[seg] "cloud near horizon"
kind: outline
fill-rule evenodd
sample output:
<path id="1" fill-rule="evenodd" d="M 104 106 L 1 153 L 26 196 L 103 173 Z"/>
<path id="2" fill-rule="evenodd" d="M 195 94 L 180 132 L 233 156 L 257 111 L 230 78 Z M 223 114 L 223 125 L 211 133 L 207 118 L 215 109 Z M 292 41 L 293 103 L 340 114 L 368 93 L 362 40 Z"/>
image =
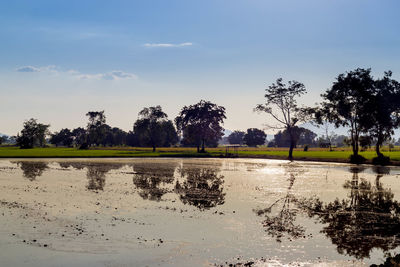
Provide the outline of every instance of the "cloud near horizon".
<path id="1" fill-rule="evenodd" d="M 108 73 L 90 74 L 85 74 L 77 73 L 79 79 L 86 80 L 91 79 L 95 79 L 112 80 L 131 79 L 136 79 L 138 78 L 137 75 L 130 73 L 125 72 L 117 70 L 116 71 L 106 72 Z"/>
<path id="2" fill-rule="evenodd" d="M 167 43 L 147 43 L 143 45 L 146 47 L 180 47 L 191 46 L 194 44 L 190 42 L 186 42 L 184 43 L 177 44 Z"/>
<path id="3" fill-rule="evenodd" d="M 31 66 L 27 65 L 29 66 L 23 66 L 16 69 L 17 72 L 42 72 L 49 71 L 54 72 L 56 71 L 56 67 L 53 65 L 45 66 L 41 67 L 37 67 Z"/>
<path id="4" fill-rule="evenodd" d="M 46 72 L 56 74 L 66 74 L 84 80 L 94 79 L 97 80 L 103 79 L 104 80 L 112 80 L 133 79 L 137 79 L 138 77 L 137 75 L 119 70 L 115 70 L 110 72 L 93 74 L 88 74 L 82 73 L 76 70 L 70 70 L 66 71 L 60 70 L 55 66 L 51 65 L 50 66 L 36 67 L 27 65 L 29 66 L 25 66 L 19 67 L 15 71 L 25 73 Z"/>

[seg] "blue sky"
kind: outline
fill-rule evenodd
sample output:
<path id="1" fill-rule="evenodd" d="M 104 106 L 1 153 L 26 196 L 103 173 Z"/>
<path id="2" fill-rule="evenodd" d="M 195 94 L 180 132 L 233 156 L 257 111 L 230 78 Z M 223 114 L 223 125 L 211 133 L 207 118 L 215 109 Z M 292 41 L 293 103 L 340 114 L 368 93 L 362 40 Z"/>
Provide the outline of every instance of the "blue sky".
<path id="1" fill-rule="evenodd" d="M 161 1 L 14 1 L 0 2 L 0 90 L 2 101 L 0 108 L 0 132 L 14 135 L 21 129 L 23 121 L 32 117 L 51 124 L 51 130 L 57 131 L 64 127 L 72 128 L 86 125 L 85 113 L 90 110 L 105 110 L 109 124 L 127 130 L 131 129 L 139 111 L 144 107 L 160 104 L 173 120 L 182 106 L 195 103 L 202 99 L 210 100 L 227 108 L 226 128 L 244 130 L 251 127 L 263 128 L 269 119 L 252 111 L 256 104 L 262 103 L 265 88 L 279 77 L 304 82 L 309 93 L 299 101 L 308 105 L 320 101 L 319 95 L 330 86 L 338 74 L 359 67 L 371 67 L 375 76 L 381 76 L 385 70 L 392 70 L 396 79 L 400 80 L 400 36 L 399 1 L 339 0 L 295 0 L 271 1 L 265 0 Z"/>

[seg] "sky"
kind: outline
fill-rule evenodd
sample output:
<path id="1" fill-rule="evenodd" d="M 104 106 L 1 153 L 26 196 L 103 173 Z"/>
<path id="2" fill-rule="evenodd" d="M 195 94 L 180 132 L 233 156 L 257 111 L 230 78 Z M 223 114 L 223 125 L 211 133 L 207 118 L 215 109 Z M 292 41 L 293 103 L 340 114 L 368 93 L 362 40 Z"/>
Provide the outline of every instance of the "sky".
<path id="1" fill-rule="evenodd" d="M 139 111 L 144 107 L 159 105 L 173 120 L 183 106 L 196 103 L 202 99 L 211 101 L 226 108 L 225 128 L 232 130 L 245 130 L 249 128 L 261 128 L 269 132 L 265 125 L 272 122 L 266 115 L 253 112 L 253 108 L 264 101 L 264 89 L 281 76 L 284 80 L 296 80 L 305 84 L 308 93 L 298 101 L 303 105 L 312 105 L 321 101 L 320 94 L 330 87 L 338 74 L 360 67 L 371 68 L 375 77 L 381 77 L 386 70 L 392 70 L 394 79 L 400 80 L 400 20 L 398 16 L 400 5 L 399 0 L 282 0 L 278 1 L 262 0 L 189 0 L 107 1 L 16 0 L 0 2 L 0 133 L 14 135 L 21 130 L 24 121 L 33 118 L 50 125 L 53 132 L 65 128 L 85 127 L 87 122 L 86 112 L 96 110 L 105 110 L 108 125 L 131 131 Z"/>

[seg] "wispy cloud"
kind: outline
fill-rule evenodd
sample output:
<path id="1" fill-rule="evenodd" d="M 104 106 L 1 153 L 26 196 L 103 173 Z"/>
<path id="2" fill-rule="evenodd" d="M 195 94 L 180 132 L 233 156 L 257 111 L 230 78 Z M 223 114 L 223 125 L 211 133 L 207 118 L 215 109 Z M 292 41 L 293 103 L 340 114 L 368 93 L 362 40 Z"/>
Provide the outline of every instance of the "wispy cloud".
<path id="1" fill-rule="evenodd" d="M 20 67 L 15 70 L 18 72 L 40 72 L 40 69 L 32 66 L 22 66 L 24 67 Z"/>
<path id="2" fill-rule="evenodd" d="M 169 43 L 147 43 L 143 45 L 146 47 L 180 47 L 191 46 L 194 44 L 190 42 L 186 42 L 184 43 L 175 44 Z"/>
<path id="3" fill-rule="evenodd" d="M 84 80 L 113 80 L 134 79 L 138 79 L 137 75 L 119 70 L 109 71 L 111 72 L 93 74 L 83 73 L 79 71 L 75 70 L 68 70 L 66 71 L 56 67 L 56 66 L 51 65 L 49 66 L 38 67 L 32 66 L 23 66 L 16 69 L 17 72 L 28 72 L 32 73 L 37 72 L 57 74 L 64 74 Z"/>
<path id="4" fill-rule="evenodd" d="M 121 71 L 111 71 L 111 72 L 95 74 L 81 74 L 83 73 L 74 74 L 80 79 L 86 80 L 90 79 L 101 80 L 99 79 L 108 80 L 114 80 L 131 79 L 135 79 L 139 78 L 134 74 Z"/>
<path id="5" fill-rule="evenodd" d="M 18 72 L 47 72 L 51 71 L 52 72 L 56 71 L 56 66 L 52 65 L 48 65 L 50 66 L 37 67 L 31 66 L 25 66 L 19 67 L 15 70 Z"/>

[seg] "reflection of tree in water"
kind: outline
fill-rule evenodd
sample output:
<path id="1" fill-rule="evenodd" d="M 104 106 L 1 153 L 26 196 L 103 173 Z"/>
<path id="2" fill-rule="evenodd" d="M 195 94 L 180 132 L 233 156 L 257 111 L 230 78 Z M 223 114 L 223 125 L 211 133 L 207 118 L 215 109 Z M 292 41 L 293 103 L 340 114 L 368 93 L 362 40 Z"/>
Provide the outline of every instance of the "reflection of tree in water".
<path id="1" fill-rule="evenodd" d="M 58 164 L 59 164 L 61 168 L 65 168 L 66 169 L 70 167 L 74 168 L 75 169 L 80 170 L 84 169 L 87 165 L 87 163 L 81 162 L 71 162 L 73 161 L 69 162 L 68 161 L 64 162 L 58 162 Z"/>
<path id="2" fill-rule="evenodd" d="M 376 264 L 369 265 L 372 267 L 396 267 L 400 266 L 400 254 L 393 255 L 389 254 L 385 256 L 386 258 L 384 263 L 378 265 Z"/>
<path id="3" fill-rule="evenodd" d="M 373 248 L 379 248 L 385 251 L 395 248 L 400 245 L 400 206 L 398 202 L 393 200 L 394 196 L 390 189 L 383 189 L 380 179 L 384 174 L 388 174 L 390 169 L 383 167 L 374 169 L 377 175 L 374 185 L 357 175 L 364 170 L 351 168 L 353 175 L 352 180 L 345 183 L 344 188 L 349 189 L 350 193 L 347 199 L 333 201 L 325 204 L 317 198 L 302 201 L 301 207 L 306 210 L 311 218 L 315 216 L 321 223 L 328 224 L 323 228 L 322 232 L 328 236 L 337 247 L 338 252 L 342 254 L 346 253 L 359 259 L 368 257 Z"/>
<path id="4" fill-rule="evenodd" d="M 278 199 L 265 209 L 254 210 L 260 216 L 265 216 L 263 224 L 267 233 L 273 237 L 275 237 L 279 243 L 284 234 L 292 238 L 299 238 L 305 236 L 305 229 L 303 226 L 295 224 L 296 217 L 299 210 L 293 205 L 297 204 L 297 200 L 292 192 L 292 188 L 296 178 L 296 175 L 303 173 L 306 171 L 299 166 L 292 163 L 285 166 L 285 172 L 288 177 L 289 185 L 285 196 Z M 271 215 L 273 210 L 277 211 L 276 215 Z M 278 207 L 281 205 L 281 208 Z"/>
<path id="5" fill-rule="evenodd" d="M 162 185 L 171 184 L 174 180 L 174 175 L 177 164 L 167 163 L 163 164 L 157 163 L 136 163 L 133 165 L 134 173 L 133 182 L 136 187 L 140 190 L 139 194 L 143 199 L 147 199 L 151 200 L 160 201 L 163 195 L 169 191 L 167 188 L 161 188 Z"/>
<path id="6" fill-rule="evenodd" d="M 117 163 L 108 164 L 102 163 L 91 163 L 86 166 L 87 168 L 87 174 L 88 182 L 87 189 L 96 191 L 99 190 L 103 190 L 105 185 L 106 175 L 109 171 L 122 168 L 125 164 Z"/>
<path id="7" fill-rule="evenodd" d="M 126 164 L 120 163 L 113 163 L 91 162 L 59 162 L 59 165 L 63 168 L 67 168 L 71 167 L 78 170 L 87 169 L 87 173 L 86 175 L 88 180 L 87 189 L 95 191 L 100 190 L 104 190 L 106 175 L 109 171 L 122 168 Z"/>
<path id="8" fill-rule="evenodd" d="M 223 191 L 224 176 L 218 174 L 221 168 L 209 168 L 187 167 L 183 165 L 179 170 L 183 182 L 177 181 L 175 187 L 175 191 L 180 197 L 181 201 L 185 204 L 193 205 L 202 210 L 211 208 L 224 203 L 225 195 Z"/>
<path id="9" fill-rule="evenodd" d="M 35 177 L 41 176 L 46 169 L 48 169 L 48 163 L 44 162 L 36 161 L 20 161 L 16 163 L 21 169 L 23 172 L 23 176 L 27 178 L 31 181 L 35 180 L 37 178 Z"/>

